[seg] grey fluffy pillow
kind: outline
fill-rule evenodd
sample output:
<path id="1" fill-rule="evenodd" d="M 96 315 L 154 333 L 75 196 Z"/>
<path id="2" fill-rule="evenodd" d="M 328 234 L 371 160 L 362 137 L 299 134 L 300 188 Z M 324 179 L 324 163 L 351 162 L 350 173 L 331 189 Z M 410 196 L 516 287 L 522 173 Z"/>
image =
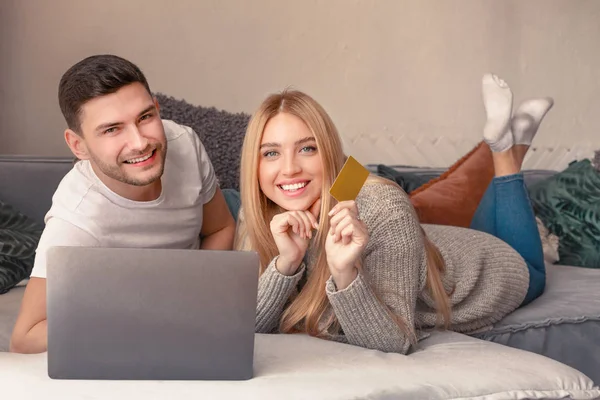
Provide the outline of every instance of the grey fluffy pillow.
<path id="1" fill-rule="evenodd" d="M 179 100 L 161 93 L 154 93 L 160 105 L 161 118 L 172 120 L 180 124 L 191 127 L 199 136 L 214 166 L 216 175 L 222 189 L 231 188 L 239 191 L 239 172 L 240 154 L 245 132 L 250 116 L 243 113 L 236 114 L 210 107 L 195 106 L 183 100 Z"/>

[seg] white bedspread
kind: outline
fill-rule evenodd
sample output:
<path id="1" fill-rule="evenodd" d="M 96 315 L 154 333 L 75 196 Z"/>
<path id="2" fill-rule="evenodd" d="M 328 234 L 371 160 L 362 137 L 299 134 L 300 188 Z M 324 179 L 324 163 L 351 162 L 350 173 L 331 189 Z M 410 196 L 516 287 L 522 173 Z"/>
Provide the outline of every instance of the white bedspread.
<path id="1" fill-rule="evenodd" d="M 251 380 L 234 382 L 200 381 L 77 381 L 51 380 L 47 375 L 46 354 L 28 355 L 0 353 L 0 386 L 3 399 L 145 399 L 232 399 L 236 398 L 253 399 L 452 399 L 466 398 L 487 399 L 564 399 L 600 399 L 600 390 L 586 377 L 572 368 L 538 355 L 453 333 L 439 333 L 422 342 L 423 348 L 408 356 L 384 353 L 298 335 L 256 335 L 255 377 Z"/>

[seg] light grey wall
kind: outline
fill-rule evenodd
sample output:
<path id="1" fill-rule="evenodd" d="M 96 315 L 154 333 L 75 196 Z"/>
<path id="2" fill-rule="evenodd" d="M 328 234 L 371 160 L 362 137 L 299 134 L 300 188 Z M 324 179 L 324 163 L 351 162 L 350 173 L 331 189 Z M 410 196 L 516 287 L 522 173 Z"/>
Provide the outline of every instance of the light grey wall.
<path id="1" fill-rule="evenodd" d="M 292 85 L 311 94 L 328 109 L 350 148 L 358 150 L 367 138 L 395 143 L 393 154 L 362 154 L 362 161 L 420 162 L 398 151 L 400 138 L 425 148 L 442 137 L 460 153 L 479 141 L 484 117 L 480 91 L 481 74 L 493 70 L 511 84 L 517 103 L 528 96 L 550 95 L 556 98 L 556 106 L 548 116 L 537 144 L 545 149 L 600 148 L 600 1 L 587 0 L 438 0 L 327 0 L 280 1 L 276 0 L 180 0 L 165 2 L 105 0 L 101 1 L 41 0 L 3 0 L 0 13 L 0 102 L 3 112 L 0 121 L 0 153 L 54 155 L 69 155 L 62 138 L 64 123 L 57 104 L 57 85 L 62 73 L 72 64 L 90 54 L 107 52 L 118 54 L 138 63 L 148 76 L 152 89 L 198 104 L 229 110 L 252 112 L 266 94 Z M 440 157 L 439 165 L 450 163 L 454 153 Z"/>

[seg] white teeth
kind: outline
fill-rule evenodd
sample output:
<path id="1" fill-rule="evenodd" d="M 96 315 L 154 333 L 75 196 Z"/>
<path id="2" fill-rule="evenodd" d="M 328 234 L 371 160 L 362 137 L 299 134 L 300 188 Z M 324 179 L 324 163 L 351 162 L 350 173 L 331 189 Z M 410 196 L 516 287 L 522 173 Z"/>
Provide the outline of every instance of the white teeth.
<path id="1" fill-rule="evenodd" d="M 132 164 L 142 162 L 148 159 L 152 156 L 153 152 L 152 152 L 145 156 L 145 157 L 128 160 L 125 162 Z"/>
<path id="2" fill-rule="evenodd" d="M 298 190 L 306 186 L 307 184 L 307 182 L 302 182 L 304 183 L 299 183 L 288 185 L 281 185 L 281 188 L 284 190 L 289 191 L 293 191 Z"/>

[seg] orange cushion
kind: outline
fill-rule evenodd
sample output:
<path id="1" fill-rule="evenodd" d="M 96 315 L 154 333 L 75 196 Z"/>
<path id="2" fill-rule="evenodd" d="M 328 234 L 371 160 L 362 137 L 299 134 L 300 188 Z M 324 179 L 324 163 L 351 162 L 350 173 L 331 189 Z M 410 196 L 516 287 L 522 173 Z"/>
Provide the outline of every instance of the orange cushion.
<path id="1" fill-rule="evenodd" d="M 459 160 L 439 177 L 434 179 L 410 193 L 410 197 L 422 224 L 429 224 L 448 225 L 464 227 L 469 227 L 475 212 L 484 194 L 494 175 L 494 169 L 491 150 L 487 144 L 482 141 L 472 150 Z"/>

